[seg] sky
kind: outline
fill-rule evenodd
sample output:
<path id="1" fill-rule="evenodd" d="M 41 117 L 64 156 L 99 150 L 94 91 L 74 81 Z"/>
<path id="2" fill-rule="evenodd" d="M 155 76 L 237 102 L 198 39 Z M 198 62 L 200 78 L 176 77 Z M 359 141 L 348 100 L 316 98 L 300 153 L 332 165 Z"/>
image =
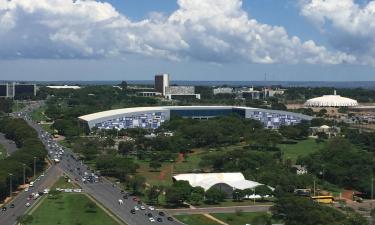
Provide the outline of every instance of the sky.
<path id="1" fill-rule="evenodd" d="M 152 80 L 156 73 L 169 73 L 173 80 L 191 80 L 250 81 L 254 80 L 293 81 L 375 81 L 375 0 L 176 0 L 40 0 L 36 1 L 22 0 L 0 0 L 0 80 L 60 81 L 65 80 Z"/>

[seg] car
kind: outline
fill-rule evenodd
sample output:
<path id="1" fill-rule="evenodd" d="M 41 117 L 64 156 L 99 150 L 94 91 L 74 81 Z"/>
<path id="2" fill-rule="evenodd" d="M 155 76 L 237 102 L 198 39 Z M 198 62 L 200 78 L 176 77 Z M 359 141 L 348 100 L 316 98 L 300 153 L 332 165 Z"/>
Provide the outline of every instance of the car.
<path id="1" fill-rule="evenodd" d="M 139 207 L 138 206 L 134 206 L 134 210 L 137 210 L 135 211 L 139 210 Z"/>
<path id="2" fill-rule="evenodd" d="M 135 210 L 133 209 L 131 209 L 130 212 L 131 214 L 135 214 Z"/>
<path id="3" fill-rule="evenodd" d="M 152 213 L 148 213 L 147 216 L 149 217 L 153 217 Z"/>
<path id="4" fill-rule="evenodd" d="M 15 206 L 16 205 L 12 204 L 11 203 L 10 208 L 15 208 Z"/>
<path id="5" fill-rule="evenodd" d="M 152 211 L 156 209 L 152 206 L 149 206 L 148 209 Z"/>
<path id="6" fill-rule="evenodd" d="M 173 221 L 174 219 L 171 217 L 167 217 L 168 222 L 169 221 Z"/>
<path id="7" fill-rule="evenodd" d="M 157 220 L 159 222 L 163 222 L 162 218 L 158 217 Z"/>
<path id="8" fill-rule="evenodd" d="M 155 222 L 155 219 L 152 217 L 150 217 L 149 220 L 151 222 Z"/>
<path id="9" fill-rule="evenodd" d="M 25 188 L 24 191 L 27 192 L 29 191 L 29 188 Z"/>
<path id="10" fill-rule="evenodd" d="M 137 202 L 138 200 L 138 198 L 137 197 L 133 197 L 133 201 Z"/>
<path id="11" fill-rule="evenodd" d="M 5 206 L 3 206 L 1 210 L 3 211 L 7 211 L 7 207 Z"/>
<path id="12" fill-rule="evenodd" d="M 28 202 L 24 205 L 27 207 L 30 207 L 31 204 Z"/>
<path id="13" fill-rule="evenodd" d="M 165 213 L 161 211 L 159 213 L 160 216 L 165 216 Z"/>
<path id="14" fill-rule="evenodd" d="M 140 208 L 141 210 L 145 210 L 146 209 L 145 206 L 141 205 Z"/>

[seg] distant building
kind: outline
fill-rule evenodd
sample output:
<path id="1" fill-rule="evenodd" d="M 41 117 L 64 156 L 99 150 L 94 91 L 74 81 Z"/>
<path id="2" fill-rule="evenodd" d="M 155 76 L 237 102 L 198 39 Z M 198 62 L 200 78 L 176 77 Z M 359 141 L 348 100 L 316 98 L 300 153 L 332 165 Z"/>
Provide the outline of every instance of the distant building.
<path id="1" fill-rule="evenodd" d="M 163 94 L 159 92 L 148 91 L 144 91 L 142 92 L 137 92 L 137 95 L 143 97 L 151 97 L 160 96 Z"/>
<path id="2" fill-rule="evenodd" d="M 323 125 L 319 127 L 310 127 L 310 133 L 312 136 L 316 136 L 320 133 L 322 133 L 326 134 L 328 138 L 337 136 L 337 135 L 341 133 L 341 131 L 340 127 L 332 126 L 332 127 L 325 125 Z"/>
<path id="3" fill-rule="evenodd" d="M 17 97 L 32 97 L 36 96 L 36 86 L 35 84 L 31 84 L 11 83 L 7 83 L 5 84 L 0 84 L 0 97 L 12 98 Z"/>
<path id="4" fill-rule="evenodd" d="M 8 98 L 8 84 L 0 84 L 0 97 L 6 98 L 7 96 Z"/>
<path id="5" fill-rule="evenodd" d="M 296 170 L 296 174 L 299 175 L 307 174 L 308 172 L 307 168 L 303 166 L 299 165 L 295 165 L 291 167 L 294 168 Z"/>
<path id="6" fill-rule="evenodd" d="M 222 88 L 217 88 L 213 89 L 213 93 L 214 95 L 223 94 L 232 94 L 234 93 L 234 89 L 229 87 L 220 87 Z"/>
<path id="7" fill-rule="evenodd" d="M 238 95 L 242 98 L 256 100 L 263 98 L 262 92 L 259 91 L 254 89 L 253 87 L 249 88 L 242 88 L 238 91 Z"/>
<path id="8" fill-rule="evenodd" d="M 193 86 L 170 86 L 165 88 L 165 98 L 172 100 L 177 99 L 175 100 L 190 99 L 200 99 L 200 94 L 195 94 L 195 87 Z"/>
<path id="9" fill-rule="evenodd" d="M 36 84 L 29 84 L 13 83 L 14 97 L 32 97 L 36 96 Z"/>
<path id="10" fill-rule="evenodd" d="M 231 197 L 234 190 L 254 189 L 259 186 L 264 185 L 254 181 L 246 180 L 242 173 L 192 173 L 190 174 L 180 174 L 173 176 L 173 181 L 188 181 L 192 187 L 202 187 L 206 191 L 213 187 L 223 191 L 227 194 L 227 197 Z"/>
<path id="11" fill-rule="evenodd" d="M 159 75 L 155 75 L 155 88 L 156 92 L 160 92 L 164 97 L 166 94 L 166 88 L 169 87 L 170 80 L 169 75 L 170 74 L 163 74 Z"/>
<path id="12" fill-rule="evenodd" d="M 337 95 L 335 90 L 334 95 L 326 95 L 319 97 L 310 99 L 306 101 L 304 105 L 307 107 L 349 107 L 358 106 L 358 102 L 355 100 Z"/>
<path id="13" fill-rule="evenodd" d="M 72 86 L 68 85 L 64 85 L 62 86 L 47 86 L 47 88 L 54 89 L 79 89 L 82 87 L 78 86 Z"/>

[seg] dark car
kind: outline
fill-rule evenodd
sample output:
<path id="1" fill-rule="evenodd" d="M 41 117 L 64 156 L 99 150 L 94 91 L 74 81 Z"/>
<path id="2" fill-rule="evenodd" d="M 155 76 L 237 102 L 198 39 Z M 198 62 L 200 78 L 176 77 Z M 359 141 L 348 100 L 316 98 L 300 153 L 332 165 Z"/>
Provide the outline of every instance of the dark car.
<path id="1" fill-rule="evenodd" d="M 135 214 L 135 210 L 133 209 L 130 210 L 131 214 Z"/>
<path id="2" fill-rule="evenodd" d="M 168 222 L 169 221 L 173 221 L 173 218 L 171 217 L 167 217 Z"/>
<path id="3" fill-rule="evenodd" d="M 149 217 L 153 217 L 152 213 L 148 213 L 147 216 Z"/>
<path id="4" fill-rule="evenodd" d="M 163 222 L 162 218 L 158 217 L 157 220 L 159 222 Z"/>
<path id="5" fill-rule="evenodd" d="M 11 203 L 10 208 L 15 208 L 15 206 L 16 205 L 12 204 Z"/>
<path id="6" fill-rule="evenodd" d="M 161 211 L 159 213 L 160 216 L 165 216 L 165 213 Z"/>

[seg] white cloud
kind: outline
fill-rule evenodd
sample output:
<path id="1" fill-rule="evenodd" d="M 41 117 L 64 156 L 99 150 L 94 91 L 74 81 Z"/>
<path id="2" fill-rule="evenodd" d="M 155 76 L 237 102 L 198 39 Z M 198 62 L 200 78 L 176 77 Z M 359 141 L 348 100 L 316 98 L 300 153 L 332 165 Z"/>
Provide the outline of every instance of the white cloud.
<path id="1" fill-rule="evenodd" d="M 368 3 L 361 5 L 357 4 L 354 0 L 300 0 L 301 10 L 301 14 L 314 23 L 325 34 L 329 37 L 332 44 L 337 50 L 356 56 L 358 63 L 363 64 L 375 65 L 375 1 L 369 1 Z"/>
<path id="2" fill-rule="evenodd" d="M 109 4 L 90 0 L 39 0 L 35 1 L 23 0 L 0 0 L 0 58 L 84 58 L 121 57 L 130 54 L 139 54 L 151 57 L 165 58 L 171 60 L 196 60 L 216 63 L 235 62 L 239 61 L 253 63 L 296 63 L 327 64 L 356 63 L 356 57 L 341 51 L 331 51 L 322 46 L 318 46 L 311 40 L 304 42 L 297 37 L 290 37 L 284 28 L 260 23 L 250 17 L 243 9 L 241 0 L 178 0 L 178 9 L 169 16 L 155 13 L 150 14 L 150 18 L 142 21 L 131 21 L 126 16 L 121 14 Z"/>

